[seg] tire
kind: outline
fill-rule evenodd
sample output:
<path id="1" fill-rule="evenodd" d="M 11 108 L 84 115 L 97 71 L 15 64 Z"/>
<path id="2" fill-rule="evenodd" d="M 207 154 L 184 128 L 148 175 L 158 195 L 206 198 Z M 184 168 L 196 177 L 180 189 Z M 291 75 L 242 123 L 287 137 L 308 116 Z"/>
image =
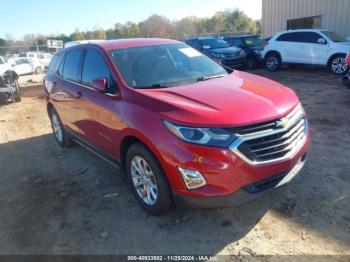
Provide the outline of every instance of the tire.
<path id="1" fill-rule="evenodd" d="M 16 90 L 14 94 L 13 95 L 14 102 L 16 102 L 16 103 L 21 101 L 21 94 L 19 86 L 17 79 L 14 84 L 15 84 Z"/>
<path id="2" fill-rule="evenodd" d="M 149 213 L 155 216 L 160 216 L 170 211 L 173 206 L 173 202 L 169 185 L 162 168 L 155 157 L 153 155 L 144 145 L 140 143 L 133 144 L 128 150 L 126 158 L 126 172 L 129 185 L 140 206 Z"/>
<path id="3" fill-rule="evenodd" d="M 333 57 L 332 58 L 329 63 L 329 68 L 333 74 L 338 75 L 342 75 L 346 73 L 348 67 L 345 61 L 346 55 L 337 55 Z"/>
<path id="4" fill-rule="evenodd" d="M 280 70 L 282 61 L 281 60 L 280 56 L 276 53 L 269 53 L 267 57 L 265 62 L 266 68 L 267 70 L 271 72 L 275 72 L 279 70 Z"/>
<path id="5" fill-rule="evenodd" d="M 56 141 L 60 147 L 65 148 L 71 147 L 73 144 L 73 142 L 65 130 L 63 125 L 55 109 L 53 108 L 51 108 L 49 112 L 49 116 L 51 121 L 51 125 L 53 130 L 53 134 L 55 138 Z"/>
<path id="6" fill-rule="evenodd" d="M 249 69 L 255 69 L 257 66 L 257 62 L 255 58 L 251 56 L 249 56 L 248 58 L 247 56 L 246 63 L 246 68 Z"/>
<path id="7" fill-rule="evenodd" d="M 35 74 L 42 74 L 43 73 L 43 69 L 40 67 L 36 67 L 35 70 Z"/>

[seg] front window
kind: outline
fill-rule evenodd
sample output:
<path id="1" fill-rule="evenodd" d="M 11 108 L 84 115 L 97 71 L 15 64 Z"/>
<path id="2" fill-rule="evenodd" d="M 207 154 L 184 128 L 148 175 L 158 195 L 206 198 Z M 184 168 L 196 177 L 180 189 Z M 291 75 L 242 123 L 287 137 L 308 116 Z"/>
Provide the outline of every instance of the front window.
<path id="1" fill-rule="evenodd" d="M 346 39 L 343 37 L 334 32 L 328 31 L 322 31 L 323 34 L 332 41 L 335 42 L 346 42 Z"/>
<path id="2" fill-rule="evenodd" d="M 211 39 L 203 39 L 199 40 L 200 43 L 204 50 L 205 49 L 214 49 L 225 48 L 229 47 L 229 45 L 225 40 L 213 38 Z"/>
<path id="3" fill-rule="evenodd" d="M 184 44 L 177 44 L 175 45 L 169 45 L 147 46 L 112 50 L 110 53 L 121 74 L 129 86 L 136 88 L 158 88 L 176 86 L 188 83 L 193 83 L 208 78 L 224 76 L 228 74 L 224 68 L 206 56 L 194 49 Z"/>

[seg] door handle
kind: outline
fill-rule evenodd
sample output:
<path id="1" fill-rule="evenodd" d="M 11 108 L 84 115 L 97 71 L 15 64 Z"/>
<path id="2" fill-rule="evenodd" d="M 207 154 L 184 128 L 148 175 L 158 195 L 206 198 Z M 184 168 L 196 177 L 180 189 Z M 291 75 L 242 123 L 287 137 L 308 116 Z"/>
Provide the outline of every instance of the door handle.
<path id="1" fill-rule="evenodd" d="M 78 91 L 77 93 L 76 91 L 76 98 L 78 99 L 82 97 L 83 96 L 82 92 Z"/>

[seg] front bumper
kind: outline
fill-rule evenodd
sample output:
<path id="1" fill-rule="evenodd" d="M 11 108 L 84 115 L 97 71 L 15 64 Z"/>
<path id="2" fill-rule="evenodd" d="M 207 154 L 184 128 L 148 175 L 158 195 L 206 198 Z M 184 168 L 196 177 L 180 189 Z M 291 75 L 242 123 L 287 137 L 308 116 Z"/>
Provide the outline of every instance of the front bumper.
<path id="1" fill-rule="evenodd" d="M 294 167 L 289 170 L 267 178 L 257 182 L 249 184 L 243 187 L 237 191 L 229 195 L 224 196 L 202 197 L 195 197 L 185 196 L 178 194 L 174 194 L 174 198 L 176 203 L 186 207 L 205 208 L 215 208 L 232 206 L 241 204 L 255 199 L 261 196 L 274 189 L 276 189 L 290 182 L 294 177 L 298 175 L 305 163 L 306 158 L 306 154 L 304 154 Z"/>
<path id="2" fill-rule="evenodd" d="M 11 94 L 11 92 L 15 92 L 13 93 L 17 92 L 16 87 L 0 87 L 0 93 L 7 94 Z"/>
<path id="3" fill-rule="evenodd" d="M 241 58 L 233 59 L 226 59 L 220 60 L 220 63 L 224 65 L 225 66 L 227 66 L 232 67 L 245 65 L 246 61 L 245 57 L 239 57 Z"/>

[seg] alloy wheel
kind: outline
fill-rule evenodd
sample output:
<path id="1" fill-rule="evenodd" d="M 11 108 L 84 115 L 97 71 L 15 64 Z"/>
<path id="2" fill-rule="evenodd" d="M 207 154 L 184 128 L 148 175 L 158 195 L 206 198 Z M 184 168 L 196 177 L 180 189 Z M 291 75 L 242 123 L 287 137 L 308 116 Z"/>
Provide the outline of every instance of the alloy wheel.
<path id="1" fill-rule="evenodd" d="M 158 196 L 158 189 L 156 180 L 152 169 L 148 162 L 144 158 L 140 156 L 135 156 L 131 162 L 131 171 L 132 181 L 138 195 L 146 205 L 153 205 L 156 203 Z"/>
<path id="2" fill-rule="evenodd" d="M 346 71 L 348 66 L 347 65 L 345 62 L 345 58 L 339 57 L 334 59 L 331 66 L 332 70 L 335 74 L 344 74 Z"/>
<path id="3" fill-rule="evenodd" d="M 266 64 L 267 68 L 272 71 L 276 70 L 279 64 L 278 58 L 273 56 L 272 56 L 268 58 Z"/>
<path id="4" fill-rule="evenodd" d="M 51 118 L 53 130 L 54 132 L 54 134 L 56 138 L 59 142 L 63 142 L 63 133 L 61 125 L 57 115 L 54 113 L 53 113 Z"/>

